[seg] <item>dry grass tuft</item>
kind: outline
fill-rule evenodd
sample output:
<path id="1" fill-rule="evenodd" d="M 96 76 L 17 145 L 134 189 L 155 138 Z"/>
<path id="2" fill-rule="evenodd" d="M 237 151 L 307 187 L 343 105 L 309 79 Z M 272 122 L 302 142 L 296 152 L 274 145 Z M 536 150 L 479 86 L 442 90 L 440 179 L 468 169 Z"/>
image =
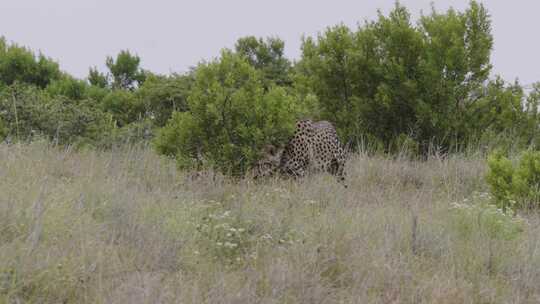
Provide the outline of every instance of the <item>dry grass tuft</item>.
<path id="1" fill-rule="evenodd" d="M 455 155 L 447 158 L 433 157 L 424 162 L 357 154 L 350 159 L 348 166 L 348 189 L 344 190 L 330 175 L 316 175 L 299 182 L 271 180 L 261 184 L 248 180 L 233 181 L 211 172 L 196 175 L 177 171 L 173 162 L 156 156 L 149 148 L 125 148 L 110 152 L 58 150 L 43 143 L 0 146 L 0 303 L 472 303 L 536 303 L 540 301 L 540 221 L 537 214 L 524 215 L 522 220 L 503 215 L 485 205 L 484 158 Z"/>

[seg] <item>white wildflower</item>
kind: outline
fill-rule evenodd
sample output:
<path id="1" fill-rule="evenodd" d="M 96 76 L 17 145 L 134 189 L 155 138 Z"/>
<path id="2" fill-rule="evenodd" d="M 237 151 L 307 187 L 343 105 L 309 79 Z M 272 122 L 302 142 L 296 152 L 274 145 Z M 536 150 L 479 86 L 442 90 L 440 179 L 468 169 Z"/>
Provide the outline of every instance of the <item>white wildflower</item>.
<path id="1" fill-rule="evenodd" d="M 226 242 L 225 242 L 224 246 L 228 248 L 236 248 L 238 245 L 236 243 Z"/>
<path id="2" fill-rule="evenodd" d="M 268 234 L 264 234 L 261 238 L 264 240 L 271 240 L 273 239 L 271 235 L 267 233 Z"/>

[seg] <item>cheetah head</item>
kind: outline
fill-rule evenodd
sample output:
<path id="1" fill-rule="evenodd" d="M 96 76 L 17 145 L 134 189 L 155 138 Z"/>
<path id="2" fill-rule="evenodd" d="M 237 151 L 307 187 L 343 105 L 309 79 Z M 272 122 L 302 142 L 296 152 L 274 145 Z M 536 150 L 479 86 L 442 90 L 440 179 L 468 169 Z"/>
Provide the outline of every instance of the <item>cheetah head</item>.
<path id="1" fill-rule="evenodd" d="M 267 145 L 263 150 L 263 156 L 260 160 L 256 162 L 251 171 L 251 175 L 253 176 L 253 179 L 257 179 L 262 178 L 274 176 L 277 173 L 280 166 L 280 161 L 283 150 L 272 145 Z"/>

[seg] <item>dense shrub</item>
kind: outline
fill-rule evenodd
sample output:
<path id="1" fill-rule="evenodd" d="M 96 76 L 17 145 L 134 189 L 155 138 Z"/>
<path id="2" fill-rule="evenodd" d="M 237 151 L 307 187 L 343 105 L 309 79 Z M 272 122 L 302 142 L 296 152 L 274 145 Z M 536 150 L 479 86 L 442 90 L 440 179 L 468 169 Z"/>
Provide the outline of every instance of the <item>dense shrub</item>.
<path id="1" fill-rule="evenodd" d="M 6 135 L 13 139 L 25 140 L 37 135 L 42 135 L 58 143 L 63 144 L 89 142 L 95 142 L 108 135 L 112 126 L 110 117 L 99 109 L 92 99 L 73 100 L 63 96 L 52 96 L 32 86 L 20 85 L 13 85 L 0 93 L 0 118 L 7 128 Z"/>
<path id="2" fill-rule="evenodd" d="M 99 146 L 108 147 L 114 145 L 130 144 L 147 143 L 153 138 L 154 134 L 154 130 L 153 123 L 150 119 L 146 118 L 135 122 L 133 122 L 120 128 L 115 128 L 113 129 L 109 138 L 105 137 L 99 142 Z"/>
<path id="3" fill-rule="evenodd" d="M 81 80 L 76 79 L 70 76 L 64 76 L 62 79 L 56 80 L 50 83 L 46 88 L 46 92 L 53 96 L 63 96 L 73 100 L 80 100 L 86 98 L 88 93 L 88 86 L 86 82 Z"/>
<path id="4" fill-rule="evenodd" d="M 490 186 L 491 192 L 498 206 L 506 210 L 509 206 L 512 195 L 512 181 L 514 170 L 512 162 L 501 153 L 500 152 L 496 152 L 489 156 L 488 161 L 489 170 L 486 179 Z"/>
<path id="5" fill-rule="evenodd" d="M 488 161 L 489 170 L 487 174 L 486 179 L 490 187 L 496 203 L 499 207 L 505 210 L 509 208 L 523 208 L 540 207 L 540 152 L 534 151 L 527 151 L 522 153 L 519 159 L 515 164 L 509 159 L 499 152 L 493 154 L 489 156 Z"/>
<path id="6" fill-rule="evenodd" d="M 26 139 L 33 135 L 36 131 L 39 132 L 46 119 L 43 114 L 46 113 L 45 107 L 46 105 L 45 99 L 48 98 L 37 88 L 20 84 L 16 84 L 9 87 L 2 91 L 0 97 L 0 115 L 6 126 L 9 129 L 8 136 L 17 139 Z"/>
<path id="7" fill-rule="evenodd" d="M 188 101 L 190 112 L 176 113 L 161 131 L 156 140 L 156 147 L 160 153 L 176 156 L 181 167 L 191 167 L 203 160 L 224 173 L 241 176 L 257 157 L 262 146 L 269 143 L 282 143 L 293 131 L 296 118 L 302 113 L 303 109 L 293 96 L 289 95 L 284 88 L 272 87 L 266 92 L 263 88 L 260 72 L 254 68 L 241 56 L 225 50 L 219 59 L 199 66 L 195 74 L 195 80 Z"/>
<path id="8" fill-rule="evenodd" d="M 144 105 L 146 114 L 152 117 L 155 125 L 162 128 L 170 118 L 174 111 L 183 112 L 188 110 L 188 104 L 187 100 L 194 77 L 190 74 L 185 75 L 160 76 L 154 75 L 149 75 L 144 83 L 137 92 L 137 95 L 141 100 Z"/>
<path id="9" fill-rule="evenodd" d="M 130 123 L 140 120 L 144 114 L 144 106 L 140 99 L 132 92 L 124 90 L 115 90 L 104 96 L 104 97 L 101 103 L 103 112 L 104 111 L 111 114 L 118 127 L 123 127 Z"/>
<path id="10" fill-rule="evenodd" d="M 113 127 L 110 115 L 103 112 L 98 108 L 93 100 L 86 99 L 78 101 L 74 101 L 64 97 L 57 97 L 47 102 L 46 111 L 42 114 L 46 119 L 42 127 L 42 132 L 52 138 L 56 143 L 63 144 L 88 144 L 93 145 L 97 144 L 104 138 L 108 137 Z"/>
<path id="11" fill-rule="evenodd" d="M 95 100 L 97 104 L 101 104 L 106 96 L 110 93 L 110 90 L 106 88 L 102 88 L 97 86 L 87 86 L 85 90 L 86 98 Z"/>
<path id="12" fill-rule="evenodd" d="M 203 130 L 199 129 L 194 118 L 190 113 L 182 112 L 174 112 L 171 118 L 165 127 L 161 128 L 155 141 L 155 145 L 159 153 L 166 155 L 177 157 L 180 167 L 189 167 L 195 165 L 194 161 L 199 159 L 200 151 L 202 144 Z"/>

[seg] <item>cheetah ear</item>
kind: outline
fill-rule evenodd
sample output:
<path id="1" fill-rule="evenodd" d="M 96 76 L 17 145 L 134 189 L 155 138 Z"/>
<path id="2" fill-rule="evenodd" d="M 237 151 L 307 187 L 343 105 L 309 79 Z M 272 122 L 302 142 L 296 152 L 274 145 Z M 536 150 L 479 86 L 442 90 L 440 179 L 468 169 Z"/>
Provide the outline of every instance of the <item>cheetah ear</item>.
<path id="1" fill-rule="evenodd" d="M 280 148 L 277 148 L 275 153 L 274 156 L 277 156 L 275 157 L 280 158 L 282 153 L 283 153 L 284 149 L 283 147 L 278 147 Z"/>
<path id="2" fill-rule="evenodd" d="M 265 146 L 264 149 L 265 154 L 269 154 L 273 156 L 276 154 L 277 150 L 277 148 L 273 145 L 269 144 Z"/>

